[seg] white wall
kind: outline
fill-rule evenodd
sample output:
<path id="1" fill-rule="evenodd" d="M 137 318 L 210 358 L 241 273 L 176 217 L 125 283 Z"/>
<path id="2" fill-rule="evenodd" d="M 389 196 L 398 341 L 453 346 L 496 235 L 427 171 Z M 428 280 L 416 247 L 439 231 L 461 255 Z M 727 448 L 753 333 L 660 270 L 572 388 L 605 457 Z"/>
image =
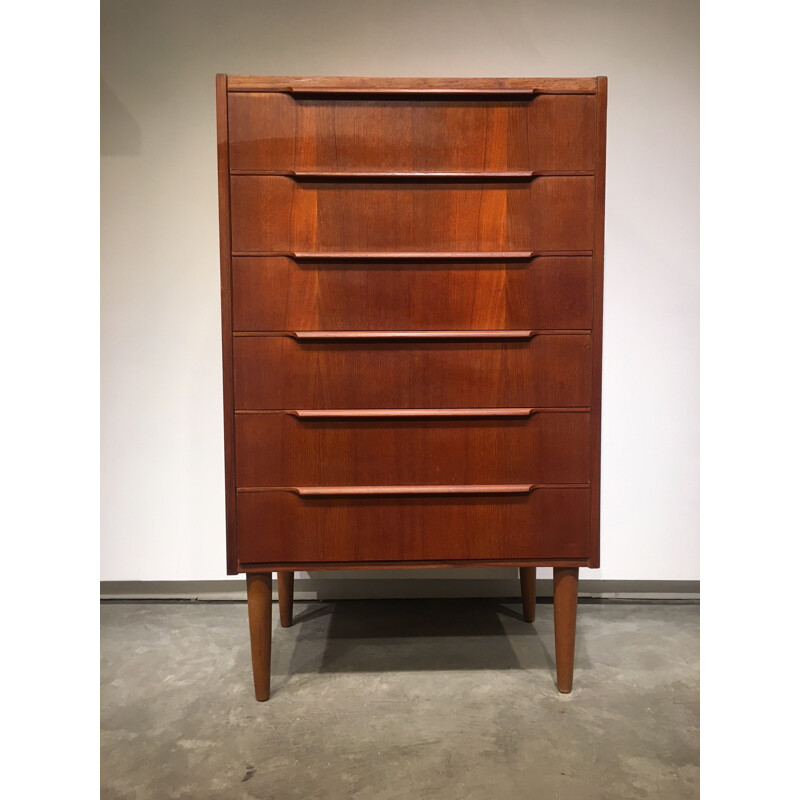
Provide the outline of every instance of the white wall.
<path id="1" fill-rule="evenodd" d="M 602 492 L 602 569 L 585 574 L 599 579 L 690 580 L 699 579 L 698 488 L 699 21 L 697 0 L 443 0 L 353 1 L 104 0 L 102 7 L 102 221 L 101 271 L 102 347 L 102 580 L 209 580 L 225 576 L 222 411 L 214 74 L 411 76 L 609 76 Z M 483 570 L 486 578 L 510 575 L 506 570 Z"/>

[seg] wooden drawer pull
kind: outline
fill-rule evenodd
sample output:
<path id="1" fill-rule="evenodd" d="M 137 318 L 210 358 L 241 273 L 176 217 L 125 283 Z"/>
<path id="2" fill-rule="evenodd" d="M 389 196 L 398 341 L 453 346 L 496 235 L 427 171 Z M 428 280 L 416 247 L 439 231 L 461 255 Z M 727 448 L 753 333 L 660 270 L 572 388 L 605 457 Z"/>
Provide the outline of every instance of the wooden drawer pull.
<path id="1" fill-rule="evenodd" d="M 522 170 L 501 170 L 432 172 L 388 170 L 384 171 L 368 170 L 306 170 L 284 169 L 279 170 L 261 169 L 231 169 L 231 175 L 260 175 L 268 177 L 290 178 L 297 181 L 391 181 L 397 183 L 408 181 L 471 181 L 477 183 L 490 183 L 508 181 L 531 181 L 535 178 L 590 177 L 595 174 L 592 170 L 582 169 Z"/>
<path id="2" fill-rule="evenodd" d="M 528 417 L 540 411 L 533 408 L 462 408 L 460 409 L 390 409 L 296 410 L 288 412 L 300 419 L 318 420 L 337 419 L 390 419 L 413 418 L 470 418 L 479 417 L 483 418 Z"/>
<path id="3" fill-rule="evenodd" d="M 539 334 L 535 331 L 525 330 L 460 330 L 458 331 L 294 331 L 289 334 L 299 341 L 328 341 L 373 340 L 377 339 L 388 340 L 398 340 L 417 339 L 430 340 L 453 339 L 487 339 L 496 340 L 519 339 L 529 339 Z"/>
<path id="4" fill-rule="evenodd" d="M 259 487 L 240 487 L 236 489 L 237 494 L 245 494 L 269 492 L 292 492 L 301 497 L 397 496 L 416 495 L 474 495 L 527 494 L 540 489 L 585 489 L 589 487 L 589 483 L 549 484 L 502 484 L 480 485 L 476 484 L 464 485 L 387 485 L 383 486 L 369 485 L 343 486 Z"/>
<path id="5" fill-rule="evenodd" d="M 304 171 L 288 170 L 280 173 L 264 173 L 282 175 L 296 179 L 311 180 L 340 180 L 344 179 L 387 180 L 401 181 L 408 180 L 424 180 L 428 179 L 443 180 L 451 179 L 458 180 L 468 179 L 493 181 L 502 180 L 529 180 L 540 174 L 533 171 L 487 171 L 483 172 L 469 171 L 437 172 L 407 171 Z M 564 174 L 575 175 L 574 170 Z M 591 171 L 579 173 L 591 175 Z M 548 171 L 547 175 L 553 174 Z"/>
<path id="6" fill-rule="evenodd" d="M 319 487 L 296 487 L 291 490 L 303 497 L 352 496 L 395 496 L 418 495 L 452 495 L 497 494 L 527 494 L 536 487 L 532 485 L 518 484 L 506 485 L 467 485 L 463 486 L 447 485 L 407 486 L 341 486 Z"/>
<path id="7" fill-rule="evenodd" d="M 367 251 L 358 252 L 348 251 L 301 252 L 278 250 L 271 251 L 253 250 L 234 250 L 231 254 L 235 257 L 279 257 L 290 258 L 297 262 L 306 261 L 320 262 L 325 261 L 397 261 L 401 262 L 416 261 L 454 261 L 458 262 L 469 261 L 530 261 L 538 257 L 592 256 L 592 250 L 488 251 Z"/>
<path id="8" fill-rule="evenodd" d="M 569 177 L 594 176 L 593 170 L 549 170 L 481 171 L 391 171 L 346 170 L 300 171 L 291 169 L 277 170 L 255 169 L 231 169 L 230 174 L 236 176 L 249 176 L 285 177 L 298 181 L 332 182 L 337 181 L 386 181 L 400 183 L 411 181 L 448 181 L 487 182 L 530 181 L 539 177 Z"/>
<path id="9" fill-rule="evenodd" d="M 285 255 L 297 261 L 311 260 L 316 261 L 373 260 L 422 260 L 426 261 L 435 260 L 460 261 L 477 260 L 531 260 L 535 254 L 531 251 L 507 251 L 483 252 L 479 251 L 461 252 L 417 252 L 384 251 L 380 252 L 303 252 L 275 253 L 275 255 Z"/>
<path id="10" fill-rule="evenodd" d="M 362 88 L 295 87 L 289 86 L 272 90 L 278 92 L 300 96 L 307 95 L 339 95 L 343 96 L 358 95 L 411 95 L 432 96 L 436 98 L 449 95 L 468 96 L 510 96 L 524 98 L 531 98 L 537 93 L 534 89 L 526 88 L 519 89 L 505 88 L 420 88 L 399 88 L 384 87 Z"/>

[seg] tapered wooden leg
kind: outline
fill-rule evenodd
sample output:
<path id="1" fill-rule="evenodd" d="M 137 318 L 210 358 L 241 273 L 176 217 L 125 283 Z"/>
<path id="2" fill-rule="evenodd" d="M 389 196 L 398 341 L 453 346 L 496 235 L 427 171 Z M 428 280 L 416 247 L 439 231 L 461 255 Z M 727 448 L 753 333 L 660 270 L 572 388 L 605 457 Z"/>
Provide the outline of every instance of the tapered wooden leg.
<path id="1" fill-rule="evenodd" d="M 523 615 L 525 622 L 533 622 L 535 619 L 536 603 L 536 567 L 520 567 L 520 578 L 522 602 Z"/>
<path id="2" fill-rule="evenodd" d="M 280 617 L 280 623 L 282 627 L 288 627 L 292 625 L 293 609 L 293 601 L 294 571 L 278 571 L 278 593 Z"/>
<path id="3" fill-rule="evenodd" d="M 578 568 L 554 568 L 554 614 L 557 685 L 560 692 L 567 693 L 572 691 L 575 644 L 577 601 Z"/>
<path id="4" fill-rule="evenodd" d="M 247 594 L 251 649 L 255 693 L 257 701 L 265 701 L 269 698 L 271 649 L 272 613 L 272 573 L 247 573 Z"/>

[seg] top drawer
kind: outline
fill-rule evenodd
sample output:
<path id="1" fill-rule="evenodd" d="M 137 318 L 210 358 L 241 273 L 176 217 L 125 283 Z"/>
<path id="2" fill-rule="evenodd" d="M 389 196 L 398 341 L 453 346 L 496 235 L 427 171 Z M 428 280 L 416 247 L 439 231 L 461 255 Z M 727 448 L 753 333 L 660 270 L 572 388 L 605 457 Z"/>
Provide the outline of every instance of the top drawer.
<path id="1" fill-rule="evenodd" d="M 477 172 L 512 171 L 583 171 L 594 170 L 596 99 L 594 95 L 542 95 L 521 99 L 467 99 L 455 96 L 383 98 L 373 97 L 297 98 L 285 93 L 230 93 L 228 97 L 228 129 L 231 171 Z"/>

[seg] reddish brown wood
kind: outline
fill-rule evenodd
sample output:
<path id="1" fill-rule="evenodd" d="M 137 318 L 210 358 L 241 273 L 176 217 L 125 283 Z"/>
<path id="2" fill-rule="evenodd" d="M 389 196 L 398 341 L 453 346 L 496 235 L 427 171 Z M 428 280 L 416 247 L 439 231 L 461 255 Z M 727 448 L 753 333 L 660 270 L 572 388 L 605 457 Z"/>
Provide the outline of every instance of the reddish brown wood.
<path id="1" fill-rule="evenodd" d="M 238 571 L 237 540 L 236 531 L 234 406 L 233 383 L 233 358 L 232 349 L 233 311 L 231 265 L 230 210 L 227 109 L 228 105 L 227 76 L 218 74 L 216 80 L 217 128 L 218 179 L 219 197 L 221 302 L 223 402 L 225 456 L 226 529 L 227 573 L 235 575 Z"/>
<path id="2" fill-rule="evenodd" d="M 502 408 L 422 409 L 367 409 L 357 410 L 353 409 L 339 410 L 288 410 L 282 413 L 291 414 L 300 419 L 316 420 L 329 419 L 367 419 L 444 418 L 495 418 L 518 417 L 526 418 L 538 413 L 557 412 L 583 412 L 589 409 L 564 408 L 560 409 L 554 408 L 544 409 L 503 407 Z M 278 413 L 267 411 L 241 411 L 240 415 L 266 413 Z"/>
<path id="3" fill-rule="evenodd" d="M 528 416 L 527 409 L 524 417 L 494 419 L 482 417 L 446 419 L 404 418 L 391 417 L 314 419 L 298 418 L 289 413 L 238 414 L 236 418 L 236 470 L 240 487 L 418 484 L 500 484 L 589 483 L 589 413 L 543 412 Z"/>
<path id="4" fill-rule="evenodd" d="M 357 262 L 370 261 L 405 261 L 409 262 L 430 261 L 465 261 L 469 260 L 484 261 L 496 261 L 529 260 L 534 257 L 592 256 L 592 250 L 522 251 L 441 251 L 437 252 L 417 250 L 413 251 L 320 251 L 311 252 L 305 251 L 263 251 L 241 252 L 233 250 L 233 257 L 275 257 L 282 256 L 298 261 L 328 262 L 335 261 Z"/>
<path id="5" fill-rule="evenodd" d="M 600 566 L 600 520 L 601 430 L 603 298 L 604 258 L 606 146 L 607 77 L 598 77 L 596 132 L 596 156 L 597 172 L 595 180 L 595 199 L 593 276 L 594 280 L 592 336 L 592 442 L 591 467 L 592 494 L 591 549 L 591 567 L 596 568 Z"/>
<path id="6" fill-rule="evenodd" d="M 554 613 L 557 683 L 559 692 L 567 693 L 572 692 L 575 643 L 577 604 L 578 567 L 556 567 L 553 571 Z"/>
<path id="7" fill-rule="evenodd" d="M 277 570 L 330 571 L 339 570 L 422 569 L 456 568 L 473 567 L 493 567 L 516 568 L 531 566 L 552 568 L 557 567 L 588 567 L 588 558 L 571 558 L 548 559 L 539 558 L 535 559 L 502 559 L 434 560 L 347 562 L 343 561 L 329 562 L 239 562 L 240 572 L 272 572 Z"/>
<path id="8" fill-rule="evenodd" d="M 352 266 L 353 262 L 378 261 L 408 262 L 419 267 L 422 260 L 435 262 L 446 261 L 456 262 L 469 260 L 482 262 L 493 261 L 529 260 L 535 256 L 549 254 L 530 251 L 415 251 L 350 251 L 306 252 L 300 251 L 284 254 L 298 261 L 323 262 L 329 264 L 333 261 L 343 261 Z M 568 255 L 591 255 L 591 251 L 568 253 Z M 272 256 L 276 254 L 267 252 L 261 255 Z"/>
<path id="9" fill-rule="evenodd" d="M 317 331 L 287 331 L 297 341 L 318 341 L 391 340 L 417 340 L 428 341 L 451 340 L 477 340 L 481 341 L 530 339 L 535 336 L 555 333 L 584 335 L 591 332 L 584 330 L 554 331 L 550 330 L 437 330 L 362 331 Z M 259 332 L 238 332 L 240 336 L 259 335 Z"/>
<path id="10" fill-rule="evenodd" d="M 599 565 L 599 506 L 602 289 L 607 79 L 392 79 L 217 76 L 228 558 L 228 570 L 263 576 L 278 568 L 282 623 L 290 621 L 293 571 L 314 569 L 487 566 L 519 566 L 524 615 L 535 614 L 535 566 L 554 567 L 558 688 L 571 689 L 578 566 Z M 254 676 L 264 695 L 263 656 L 255 668 Z"/>
<path id="11" fill-rule="evenodd" d="M 282 627 L 288 627 L 292 625 L 293 607 L 294 571 L 278 571 L 278 591 L 280 618 L 280 623 Z"/>
<path id="12" fill-rule="evenodd" d="M 259 171 L 331 174 L 346 177 L 353 173 L 419 173 L 430 176 L 452 173 L 528 176 L 535 172 L 562 170 L 590 171 L 594 169 L 596 100 L 594 95 L 550 95 L 472 99 L 463 95 L 449 98 L 364 98 L 355 104 L 350 96 L 309 99 L 280 93 L 232 94 L 229 101 L 229 130 L 232 173 Z M 453 146 L 452 131 L 459 131 L 458 147 Z"/>
<path id="13" fill-rule="evenodd" d="M 237 409 L 354 408 L 407 407 L 411 408 L 520 406 L 528 404 L 542 407 L 587 406 L 590 393 L 589 336 L 547 335 L 520 342 L 410 342 L 300 343 L 290 336 L 267 336 L 234 338 L 234 379 Z"/>
<path id="14" fill-rule="evenodd" d="M 526 622 L 533 622 L 535 619 L 536 601 L 536 567 L 520 567 L 520 579 L 523 615 Z"/>
<path id="15" fill-rule="evenodd" d="M 293 177 L 299 180 L 332 181 L 343 181 L 360 179 L 401 181 L 402 182 L 447 180 L 469 180 L 483 182 L 491 182 L 496 181 L 505 182 L 516 179 L 531 179 L 535 177 L 593 176 L 593 170 L 562 170 L 474 171 L 435 171 L 315 170 L 271 170 L 249 169 L 230 169 L 230 175 L 273 176 Z"/>
<path id="16" fill-rule="evenodd" d="M 233 322 L 236 331 L 391 330 L 591 329 L 592 323 L 592 258 L 582 257 L 541 257 L 519 262 L 389 262 L 296 262 L 288 257 L 233 258 Z M 422 296 L 427 302 L 414 302 Z"/>
<path id="17" fill-rule="evenodd" d="M 583 484 L 490 484 L 486 485 L 472 484 L 465 485 L 435 484 L 436 485 L 344 486 L 324 486 L 280 487 L 284 490 L 292 491 L 302 497 L 381 496 L 426 495 L 483 495 L 526 494 L 538 489 L 573 488 L 587 486 Z M 239 489 L 238 492 L 254 492 L 273 491 L 275 487 L 252 487 Z"/>
<path id="18" fill-rule="evenodd" d="M 260 76 L 230 75 L 229 80 L 229 92 L 247 91 L 318 91 L 325 90 L 350 93 L 359 91 L 370 92 L 421 91 L 426 90 L 436 93 L 457 91 L 486 92 L 502 92 L 506 90 L 540 93 L 554 92 L 560 94 L 573 92 L 595 94 L 598 78 L 387 78 L 308 76 Z"/>
<path id="19" fill-rule="evenodd" d="M 444 495 L 346 496 L 303 497 L 290 490 L 244 492 L 238 494 L 239 552 L 243 563 L 259 563 L 498 559 L 584 559 L 588 556 L 589 488 L 552 489 L 548 488 L 525 493 Z"/>
<path id="20" fill-rule="evenodd" d="M 304 251 L 366 251 L 378 249 L 405 251 L 440 249 L 448 251 L 557 250 L 592 250 L 593 243 L 594 178 L 587 177 L 543 177 L 528 181 L 507 183 L 390 181 L 299 181 L 285 176 L 231 176 L 231 245 L 235 252 Z"/>
<path id="21" fill-rule="evenodd" d="M 271 572 L 263 573 L 253 573 L 247 572 L 247 594 L 252 663 L 256 700 L 265 702 L 270 696 L 271 641 L 272 625 L 272 581 Z"/>

